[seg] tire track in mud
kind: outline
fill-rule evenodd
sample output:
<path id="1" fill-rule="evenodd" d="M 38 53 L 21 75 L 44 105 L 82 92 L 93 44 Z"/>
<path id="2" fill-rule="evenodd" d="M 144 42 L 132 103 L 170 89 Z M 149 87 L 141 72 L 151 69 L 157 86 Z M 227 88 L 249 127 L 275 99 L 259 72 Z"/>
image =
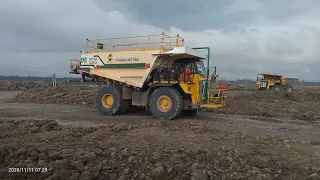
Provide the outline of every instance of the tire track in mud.
<path id="1" fill-rule="evenodd" d="M 0 115 L 3 117 L 15 118 L 26 117 L 32 117 L 46 119 L 56 119 L 62 124 L 70 126 L 79 126 L 83 127 L 90 126 L 96 126 L 107 123 L 121 123 L 140 124 L 148 122 L 156 122 L 156 121 L 149 112 L 132 113 L 124 115 L 109 117 L 100 115 L 92 106 L 79 105 L 49 104 L 17 103 L 0 103 Z M 259 135 L 273 135 L 285 138 L 293 138 L 298 140 L 313 141 L 320 139 L 319 130 L 317 126 L 313 125 L 306 121 L 293 120 L 256 116 L 231 115 L 203 112 L 196 117 L 186 117 L 184 116 L 170 123 L 177 126 L 182 126 L 185 124 L 192 122 L 209 121 L 214 126 L 230 131 L 240 131 L 254 136 Z M 13 97 L 18 92 L 14 92 L 0 92 L 0 96 Z"/>

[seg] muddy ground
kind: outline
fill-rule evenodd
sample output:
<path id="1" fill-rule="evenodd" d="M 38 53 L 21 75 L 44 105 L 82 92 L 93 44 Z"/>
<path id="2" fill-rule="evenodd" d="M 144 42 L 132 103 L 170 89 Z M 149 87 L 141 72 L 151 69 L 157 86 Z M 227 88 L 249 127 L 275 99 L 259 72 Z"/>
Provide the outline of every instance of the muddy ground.
<path id="1" fill-rule="evenodd" d="M 306 121 L 311 123 L 318 124 L 320 123 L 320 85 L 319 87 L 307 88 L 300 88 L 289 94 L 285 92 L 277 92 L 257 91 L 251 88 L 240 91 L 237 89 L 231 89 L 230 91 L 226 91 L 228 106 L 221 109 L 213 110 L 217 113 L 242 115 L 257 116 L 270 118 L 283 118 Z M 59 104 L 94 105 L 95 97 L 98 90 L 98 86 L 81 86 L 64 83 L 54 89 L 49 85 L 44 86 L 34 85 L 33 88 L 29 88 L 15 98 L 15 102 L 24 102 L 45 103 L 43 104 L 52 103 Z"/>
<path id="2" fill-rule="evenodd" d="M 15 87 L 4 88 L 0 86 L 0 90 L 12 90 L 0 92 L 0 163 L 0 176 L 4 179 L 150 179 L 295 179 L 320 179 L 320 146 L 319 109 L 313 106 L 319 105 L 319 88 L 302 89 L 287 97 L 285 93 L 272 93 L 249 91 L 229 90 L 228 95 L 228 107 L 211 112 L 203 112 L 196 117 L 183 117 L 174 121 L 159 121 L 154 119 L 149 112 L 133 113 L 121 116 L 108 117 L 100 115 L 93 107 L 94 97 L 98 87 L 58 84 L 57 89 L 33 83 L 28 85 L 22 85 Z M 8 167 L 37 167 L 48 168 L 47 172 L 37 173 L 8 173 Z"/>

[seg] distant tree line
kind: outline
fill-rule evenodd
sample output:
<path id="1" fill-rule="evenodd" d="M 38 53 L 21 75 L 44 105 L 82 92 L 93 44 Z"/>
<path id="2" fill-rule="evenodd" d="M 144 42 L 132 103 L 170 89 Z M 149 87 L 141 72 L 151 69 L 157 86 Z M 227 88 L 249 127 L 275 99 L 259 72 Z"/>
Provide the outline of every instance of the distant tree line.
<path id="1" fill-rule="evenodd" d="M 26 77 L 20 76 L 4 76 L 0 75 L 0 80 L 3 81 L 34 81 L 47 82 L 51 82 L 52 80 L 52 78 L 50 77 L 44 77 L 28 76 L 24 76 Z M 56 78 L 58 82 L 59 81 L 66 81 L 70 79 L 79 79 L 77 78 L 63 77 L 65 78 Z"/>
<path id="2" fill-rule="evenodd" d="M 0 75 L 0 80 L 2 81 L 6 80 L 4 81 L 34 81 L 47 82 L 51 82 L 52 80 L 52 78 L 50 77 L 44 77 L 28 76 L 22 77 L 24 76 L 4 76 Z M 250 79 L 238 79 L 236 80 L 222 80 L 226 83 L 234 83 L 238 84 L 245 83 L 252 84 L 250 83 L 254 83 L 257 81 Z M 303 80 L 299 82 L 303 84 L 308 84 L 313 85 L 311 84 L 319 85 L 320 83 L 319 81 L 307 81 Z M 62 78 L 57 78 L 56 77 L 57 81 L 67 81 L 71 79 L 75 80 L 76 79 L 81 79 L 79 78 L 66 77 Z"/>

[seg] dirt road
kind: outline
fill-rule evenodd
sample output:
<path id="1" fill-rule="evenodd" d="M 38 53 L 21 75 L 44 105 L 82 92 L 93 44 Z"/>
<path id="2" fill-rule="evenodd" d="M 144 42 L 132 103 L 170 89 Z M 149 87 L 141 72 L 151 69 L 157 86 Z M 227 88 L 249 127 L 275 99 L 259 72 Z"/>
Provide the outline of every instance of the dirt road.
<path id="1" fill-rule="evenodd" d="M 138 125 L 144 123 L 151 123 L 159 121 L 152 117 L 151 113 L 147 112 L 133 113 L 119 116 L 109 117 L 101 115 L 91 106 L 52 104 L 17 103 L 5 103 L 9 100 L 14 98 L 20 91 L 2 91 L 0 94 L 0 116 L 4 118 L 20 118 L 29 117 L 41 119 L 51 119 L 56 121 L 63 125 L 87 127 L 88 126 L 97 126 L 109 123 L 126 123 Z M 195 118 L 191 117 L 183 117 L 177 120 L 168 122 L 170 124 L 177 126 L 183 126 L 186 124 L 194 122 L 205 122 L 221 129 L 231 131 L 239 131 L 251 135 L 268 135 L 277 136 L 283 138 L 291 138 L 303 141 L 320 141 L 320 128 L 304 121 L 297 121 L 280 118 L 268 118 L 251 116 L 218 114 L 207 112 L 203 112 Z"/>

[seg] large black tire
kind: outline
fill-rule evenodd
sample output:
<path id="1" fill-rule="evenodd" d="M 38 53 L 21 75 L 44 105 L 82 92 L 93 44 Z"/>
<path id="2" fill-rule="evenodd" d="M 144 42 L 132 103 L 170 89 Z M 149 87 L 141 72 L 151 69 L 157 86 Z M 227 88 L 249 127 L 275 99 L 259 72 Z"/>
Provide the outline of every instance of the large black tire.
<path id="1" fill-rule="evenodd" d="M 96 98 L 96 106 L 99 112 L 104 115 L 108 115 L 110 116 L 117 115 L 123 113 L 126 105 L 124 100 L 122 98 L 122 91 L 121 86 L 114 85 L 110 85 L 110 86 L 103 87 L 98 94 Z M 110 95 L 113 97 L 113 101 L 112 105 L 110 104 L 111 105 L 107 107 L 105 101 L 106 101 L 105 98 L 106 95 Z"/>
<path id="2" fill-rule="evenodd" d="M 273 91 L 277 91 L 278 92 L 283 90 L 283 86 L 280 84 L 275 84 L 272 88 Z"/>
<path id="3" fill-rule="evenodd" d="M 152 113 L 155 118 L 163 120 L 171 120 L 176 118 L 181 115 L 181 114 L 183 110 L 183 99 L 179 91 L 173 88 L 169 87 L 161 87 L 157 89 L 151 94 L 150 101 L 150 108 Z M 161 111 L 161 109 L 158 105 L 158 98 L 165 96 L 167 97 L 165 98 L 169 98 L 171 102 L 171 106 L 169 106 L 167 111 Z"/>

